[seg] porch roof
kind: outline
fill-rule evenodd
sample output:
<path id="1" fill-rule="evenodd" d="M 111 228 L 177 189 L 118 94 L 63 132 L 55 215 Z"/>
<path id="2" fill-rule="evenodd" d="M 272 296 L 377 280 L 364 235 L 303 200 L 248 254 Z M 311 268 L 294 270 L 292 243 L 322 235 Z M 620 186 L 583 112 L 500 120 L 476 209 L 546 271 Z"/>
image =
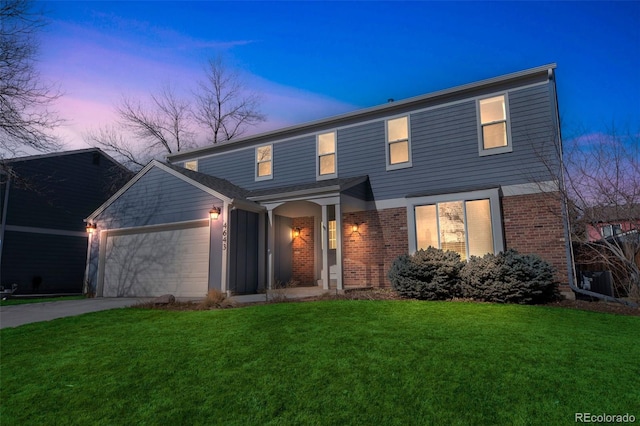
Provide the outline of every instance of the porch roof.
<path id="1" fill-rule="evenodd" d="M 209 188 L 217 191 L 231 199 L 247 199 L 249 191 L 234 184 L 224 179 L 187 169 L 168 163 L 161 163 L 164 165 L 194 181 L 199 183 Z"/>
<path id="2" fill-rule="evenodd" d="M 310 196 L 325 195 L 333 193 L 338 194 L 353 188 L 359 185 L 364 184 L 368 181 L 368 175 L 355 177 L 345 178 L 337 178 L 298 184 L 294 185 L 250 191 L 247 196 L 247 199 L 256 202 Z"/>

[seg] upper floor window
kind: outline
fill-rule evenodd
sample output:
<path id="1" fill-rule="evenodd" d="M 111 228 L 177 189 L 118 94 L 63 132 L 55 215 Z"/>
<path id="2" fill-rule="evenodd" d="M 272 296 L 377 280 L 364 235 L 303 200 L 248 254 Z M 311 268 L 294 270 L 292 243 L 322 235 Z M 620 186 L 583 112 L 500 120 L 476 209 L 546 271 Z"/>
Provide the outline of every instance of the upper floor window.
<path id="1" fill-rule="evenodd" d="M 190 161 L 186 161 L 184 164 L 184 168 L 194 171 L 198 171 L 198 162 L 197 160 L 194 160 Z"/>
<path id="2" fill-rule="evenodd" d="M 479 134 L 479 147 L 480 155 L 488 155 L 512 151 L 510 139 L 510 127 L 508 119 L 508 107 L 506 94 L 494 97 L 478 100 L 480 136 Z"/>
<path id="3" fill-rule="evenodd" d="M 387 170 L 409 167 L 411 166 L 411 152 L 409 132 L 409 116 L 401 117 L 387 120 L 386 125 L 386 144 Z"/>
<path id="4" fill-rule="evenodd" d="M 330 132 L 317 135 L 317 179 L 323 179 L 337 177 L 336 137 L 336 132 Z"/>
<path id="5" fill-rule="evenodd" d="M 271 145 L 266 145 L 257 147 L 255 152 L 256 164 L 256 180 L 260 180 L 271 179 L 273 175 L 272 158 L 273 158 L 272 154 L 273 146 Z"/>

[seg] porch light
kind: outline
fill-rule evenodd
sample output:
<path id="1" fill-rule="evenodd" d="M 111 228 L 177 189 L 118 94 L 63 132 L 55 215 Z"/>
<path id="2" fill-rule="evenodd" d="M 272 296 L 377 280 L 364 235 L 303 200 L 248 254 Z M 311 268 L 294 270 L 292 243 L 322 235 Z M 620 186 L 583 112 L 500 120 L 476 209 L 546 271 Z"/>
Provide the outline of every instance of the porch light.
<path id="1" fill-rule="evenodd" d="M 359 226 L 357 223 L 354 223 L 351 227 L 352 233 L 354 233 L 358 232 Z"/>
<path id="2" fill-rule="evenodd" d="M 298 227 L 292 229 L 292 235 L 294 239 L 299 237 L 300 235 L 301 229 Z"/>
<path id="3" fill-rule="evenodd" d="M 220 214 L 221 210 L 219 207 L 215 207 L 215 206 L 209 211 L 210 217 L 213 220 L 217 220 Z"/>
<path id="4" fill-rule="evenodd" d="M 86 228 L 86 232 L 90 234 L 94 232 L 97 228 L 97 225 L 94 223 L 87 223 Z"/>

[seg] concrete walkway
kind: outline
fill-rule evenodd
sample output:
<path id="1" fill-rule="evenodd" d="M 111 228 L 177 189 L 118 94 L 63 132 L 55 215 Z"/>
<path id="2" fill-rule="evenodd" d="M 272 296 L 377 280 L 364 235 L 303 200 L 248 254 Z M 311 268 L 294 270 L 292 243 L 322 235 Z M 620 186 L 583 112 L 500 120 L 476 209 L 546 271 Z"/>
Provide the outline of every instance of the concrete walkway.
<path id="1" fill-rule="evenodd" d="M 80 315 L 86 313 L 126 307 L 150 300 L 149 298 L 89 298 L 87 299 L 58 301 L 6 306 L 0 306 L 0 328 L 15 327 L 25 324 L 42 321 L 47 321 L 64 317 Z"/>
<path id="2" fill-rule="evenodd" d="M 6 306 L 0 306 L 0 328 L 16 327 L 25 324 L 43 321 L 48 321 L 59 318 L 79 315 L 91 312 L 127 307 L 153 300 L 153 298 L 99 298 L 58 301 Z M 266 293 L 259 294 L 231 296 L 230 300 L 243 304 L 266 302 L 270 300 L 299 299 L 318 296 L 330 292 L 335 293 L 335 289 L 329 290 L 324 290 L 320 287 L 299 287 L 269 291 L 268 298 Z"/>

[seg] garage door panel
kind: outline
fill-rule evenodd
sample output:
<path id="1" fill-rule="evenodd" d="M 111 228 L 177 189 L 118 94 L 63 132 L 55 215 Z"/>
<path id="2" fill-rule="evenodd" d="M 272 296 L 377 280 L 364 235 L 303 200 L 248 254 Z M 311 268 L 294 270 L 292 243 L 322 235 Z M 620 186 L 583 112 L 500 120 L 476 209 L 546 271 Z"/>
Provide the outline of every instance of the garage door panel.
<path id="1" fill-rule="evenodd" d="M 178 297 L 201 297 L 206 295 L 208 283 L 209 231 L 208 226 L 162 231 L 107 236 L 103 293 L 105 297 L 146 297 L 170 293 Z"/>

